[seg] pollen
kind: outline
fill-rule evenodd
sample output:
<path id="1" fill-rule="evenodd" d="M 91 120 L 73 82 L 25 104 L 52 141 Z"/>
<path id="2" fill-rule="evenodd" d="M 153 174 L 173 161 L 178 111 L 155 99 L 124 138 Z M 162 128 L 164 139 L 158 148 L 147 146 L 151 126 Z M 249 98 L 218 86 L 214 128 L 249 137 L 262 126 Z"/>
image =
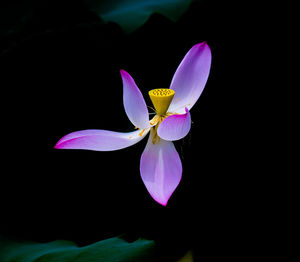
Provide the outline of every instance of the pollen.
<path id="1" fill-rule="evenodd" d="M 175 94 L 175 91 L 171 89 L 154 89 L 149 91 L 149 95 L 152 102 L 156 110 L 157 115 L 161 116 L 165 115 L 173 98 Z"/>
<path id="2" fill-rule="evenodd" d="M 142 136 L 145 130 L 144 128 L 139 134 L 139 136 Z"/>

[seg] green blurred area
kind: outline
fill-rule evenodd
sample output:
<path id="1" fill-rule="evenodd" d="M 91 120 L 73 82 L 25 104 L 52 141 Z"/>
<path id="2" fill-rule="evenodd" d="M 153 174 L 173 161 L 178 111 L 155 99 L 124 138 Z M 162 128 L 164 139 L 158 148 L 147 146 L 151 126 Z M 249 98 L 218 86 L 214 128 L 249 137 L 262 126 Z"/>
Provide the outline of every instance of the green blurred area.
<path id="1" fill-rule="evenodd" d="M 7 34 L 11 34 L 19 30 L 21 30 L 25 23 L 29 21 L 35 14 L 38 11 L 45 8 L 53 8 L 55 13 L 59 10 L 64 10 L 70 13 L 67 16 L 71 13 L 76 16 L 76 10 L 79 9 L 93 12 L 99 16 L 99 18 L 105 22 L 113 22 L 118 24 L 125 33 L 130 33 L 142 26 L 153 13 L 159 13 L 174 21 L 180 18 L 191 4 L 192 0 L 146 0 L 142 1 L 134 0 L 103 1 L 97 0 L 67 1 L 36 1 L 32 0 L 26 1 L 1 1 L 0 8 L 0 32 Z"/>
<path id="2" fill-rule="evenodd" d="M 5 240 L 0 238 L 0 262 L 57 262 L 104 262 L 136 262 L 141 261 L 145 262 L 156 261 L 155 242 L 150 240 L 140 239 L 130 243 L 119 237 L 112 238 L 100 241 L 87 246 L 79 247 L 73 242 L 69 241 L 59 240 L 46 243 L 42 243 L 22 241 Z"/>

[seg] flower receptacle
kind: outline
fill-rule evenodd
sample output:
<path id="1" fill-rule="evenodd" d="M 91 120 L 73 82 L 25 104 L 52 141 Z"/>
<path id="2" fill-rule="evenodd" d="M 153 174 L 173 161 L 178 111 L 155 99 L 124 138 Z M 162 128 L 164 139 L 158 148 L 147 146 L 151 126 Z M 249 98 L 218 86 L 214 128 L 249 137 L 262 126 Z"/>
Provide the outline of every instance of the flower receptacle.
<path id="1" fill-rule="evenodd" d="M 154 89 L 149 91 L 149 95 L 152 102 L 155 108 L 156 112 L 159 116 L 161 116 L 165 115 L 173 98 L 175 94 L 175 91 L 171 89 Z"/>

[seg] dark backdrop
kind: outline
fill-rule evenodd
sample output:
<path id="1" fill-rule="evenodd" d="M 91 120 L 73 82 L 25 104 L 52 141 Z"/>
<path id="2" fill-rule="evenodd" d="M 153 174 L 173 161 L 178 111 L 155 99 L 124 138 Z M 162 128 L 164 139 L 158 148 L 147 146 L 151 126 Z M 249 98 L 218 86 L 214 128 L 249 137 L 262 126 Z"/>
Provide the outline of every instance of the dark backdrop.
<path id="1" fill-rule="evenodd" d="M 2 81 L 1 92 L 2 159 L 1 186 L 1 234 L 39 241 L 48 241 L 58 239 L 68 239 L 83 245 L 125 232 L 130 238 L 145 237 L 157 240 L 173 252 L 194 246 L 203 257 L 220 256 L 227 254 L 236 254 L 256 245 L 251 241 L 259 221 L 259 209 L 263 209 L 264 205 L 258 206 L 255 213 L 252 213 L 260 187 L 250 163 L 246 162 L 248 154 L 244 149 L 253 141 L 243 133 L 250 128 L 243 121 L 249 115 L 237 106 L 249 100 L 244 93 L 232 87 L 227 75 L 236 74 L 236 64 L 231 58 L 229 46 L 234 42 L 226 33 L 227 28 L 215 16 L 213 4 L 194 2 L 179 21 L 173 22 L 161 15 L 155 13 L 141 28 L 129 35 L 124 34 L 116 23 L 103 24 L 99 18 L 80 4 L 66 5 L 45 1 L 36 5 L 32 15 L 16 34 L 2 34 L 1 77 Z M 211 71 L 206 87 L 199 100 L 191 112 L 193 123 L 190 135 L 175 144 L 183 163 L 183 179 L 165 208 L 157 204 L 146 191 L 139 174 L 139 161 L 147 139 L 129 148 L 112 152 L 98 152 L 74 150 L 57 150 L 52 147 L 61 137 L 70 132 L 85 129 L 104 129 L 130 132 L 133 128 L 124 111 L 122 101 L 122 84 L 119 70 L 124 69 L 132 75 L 149 105 L 148 90 L 156 88 L 168 88 L 175 70 L 188 50 L 195 44 L 206 40 L 211 49 L 213 57 Z M 237 55 L 246 56 L 242 51 Z"/>

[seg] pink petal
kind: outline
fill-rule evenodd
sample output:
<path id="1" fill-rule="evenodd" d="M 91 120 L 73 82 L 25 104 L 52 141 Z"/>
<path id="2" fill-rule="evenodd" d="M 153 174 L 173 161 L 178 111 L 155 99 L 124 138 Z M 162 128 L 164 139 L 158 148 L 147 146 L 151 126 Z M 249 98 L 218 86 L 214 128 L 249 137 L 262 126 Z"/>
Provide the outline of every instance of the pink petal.
<path id="1" fill-rule="evenodd" d="M 182 61 L 176 71 L 173 77 L 170 87 L 172 89 L 175 91 L 175 95 L 171 104 L 169 108 L 168 112 L 184 113 L 184 108 L 186 107 L 190 110 L 196 102 L 200 96 L 204 88 L 209 75 L 211 63 L 211 51 L 209 47 L 205 41 L 196 45 L 191 48 Z"/>
<path id="2" fill-rule="evenodd" d="M 148 128 L 150 127 L 148 110 L 144 99 L 139 89 L 135 83 L 132 77 L 126 71 L 122 70 L 121 71 L 121 75 L 123 82 L 123 101 L 126 113 L 129 119 L 133 124 L 135 126 L 142 129 Z"/>
<path id="3" fill-rule="evenodd" d="M 140 141 L 149 131 L 149 128 L 142 133 L 141 134 L 141 129 L 133 132 L 123 133 L 104 130 L 85 130 L 81 131 L 73 132 L 61 138 L 55 146 L 56 149 L 81 149 L 99 151 L 111 151 L 120 149 L 128 147 Z"/>
<path id="4" fill-rule="evenodd" d="M 185 114 L 177 115 L 172 115 L 166 118 L 159 126 L 157 132 L 160 138 L 163 138 L 164 140 L 173 141 L 178 140 L 186 136 L 188 133 L 191 127 L 191 117 L 188 109 L 186 107 L 185 109 L 186 113 Z"/>
<path id="5" fill-rule="evenodd" d="M 159 143 L 153 144 L 152 139 L 153 139 L 154 131 L 152 130 L 147 144 L 145 149 L 141 157 L 140 168 L 141 176 L 144 183 L 148 191 L 154 200 L 162 205 L 166 205 L 170 197 L 178 185 L 181 179 L 182 173 L 182 166 L 180 158 L 172 142 L 160 139 Z"/>

